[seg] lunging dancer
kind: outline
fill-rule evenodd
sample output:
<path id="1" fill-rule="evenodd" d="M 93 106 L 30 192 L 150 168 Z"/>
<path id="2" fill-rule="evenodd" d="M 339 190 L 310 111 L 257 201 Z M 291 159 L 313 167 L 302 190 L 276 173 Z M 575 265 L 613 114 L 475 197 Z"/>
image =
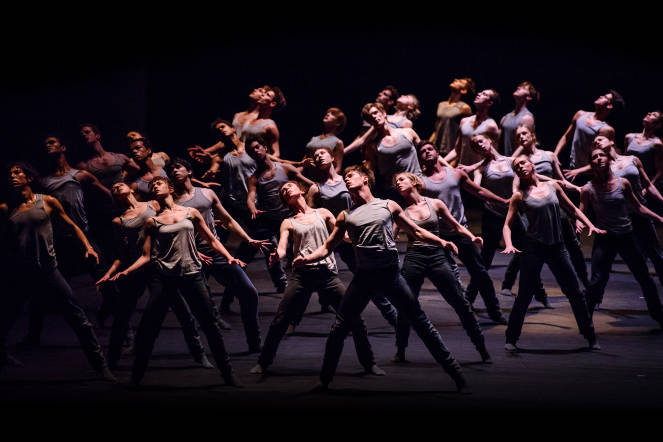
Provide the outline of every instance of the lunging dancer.
<path id="1" fill-rule="evenodd" d="M 308 255 L 296 257 L 293 262 L 294 269 L 325 259 L 343 241 L 346 231 L 355 249 L 357 261 L 357 269 L 342 301 L 327 341 L 320 379 L 320 389 L 324 391 L 333 379 L 343 347 L 345 337 L 375 293 L 383 292 L 399 311 L 399 315 L 406 315 L 413 327 L 435 359 L 453 379 L 459 392 L 466 391 L 467 383 L 460 366 L 445 346 L 438 332 L 422 310 L 419 303 L 399 271 L 398 252 L 393 234 L 393 222 L 407 233 L 420 240 L 439 245 L 446 249 L 457 251 L 453 243 L 444 240 L 419 227 L 406 216 L 400 206 L 393 201 L 375 198 L 370 190 L 374 180 L 371 172 L 362 166 L 350 166 L 345 170 L 344 179 L 355 204 L 354 209 L 342 212 L 338 217 L 333 231 L 323 245 Z"/>

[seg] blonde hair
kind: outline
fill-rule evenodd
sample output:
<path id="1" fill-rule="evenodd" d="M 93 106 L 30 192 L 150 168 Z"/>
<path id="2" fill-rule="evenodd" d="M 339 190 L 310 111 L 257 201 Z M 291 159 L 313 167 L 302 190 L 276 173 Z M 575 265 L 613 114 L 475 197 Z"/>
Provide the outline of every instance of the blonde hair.
<path id="1" fill-rule="evenodd" d="M 412 173 L 408 172 L 400 172 L 395 175 L 392 181 L 392 184 L 395 188 L 397 183 L 397 178 L 402 175 L 404 175 L 412 181 L 417 191 L 421 191 L 423 188 L 423 182 L 420 177 Z"/>

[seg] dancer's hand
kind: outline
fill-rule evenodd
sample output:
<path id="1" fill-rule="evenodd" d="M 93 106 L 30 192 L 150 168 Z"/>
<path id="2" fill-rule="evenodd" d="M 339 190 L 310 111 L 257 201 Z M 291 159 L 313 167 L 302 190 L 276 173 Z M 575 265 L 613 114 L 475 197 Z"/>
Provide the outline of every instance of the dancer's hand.
<path id="1" fill-rule="evenodd" d="M 564 176 L 569 180 L 572 181 L 581 173 L 577 170 L 579 169 L 564 169 L 563 172 Z"/>
<path id="2" fill-rule="evenodd" d="M 293 260 L 292 265 L 293 269 L 295 269 L 303 267 L 306 263 L 304 257 L 300 256 L 298 256 Z"/>
<path id="3" fill-rule="evenodd" d="M 246 263 L 245 263 L 239 259 L 233 257 L 229 257 L 231 258 L 228 258 L 228 263 L 231 264 L 236 264 L 240 266 L 241 268 L 245 268 L 246 267 Z"/>
<path id="4" fill-rule="evenodd" d="M 263 240 L 256 240 L 251 238 L 247 241 L 250 246 L 259 249 L 264 253 L 270 252 L 273 248 L 273 244 L 268 240 L 267 239 Z"/>
<path id="5" fill-rule="evenodd" d="M 191 158 L 195 160 L 200 163 L 208 163 L 212 161 L 212 155 L 210 154 L 201 147 L 197 145 L 187 148 L 187 150 Z"/>
<path id="6" fill-rule="evenodd" d="M 211 257 L 200 252 L 198 252 L 199 258 L 207 265 L 212 265 L 213 261 L 212 257 Z"/>
<path id="7" fill-rule="evenodd" d="M 442 240 L 443 242 L 443 247 L 444 249 L 452 252 L 456 255 L 458 254 L 458 249 L 456 245 L 453 242 L 449 241 Z"/>
<path id="8" fill-rule="evenodd" d="M 592 227 L 589 227 L 589 230 L 587 234 L 588 237 L 592 235 L 593 233 L 600 234 L 605 234 L 608 232 L 605 230 L 599 229 L 594 226 L 590 226 Z"/>
<path id="9" fill-rule="evenodd" d="M 476 236 L 472 239 L 472 242 L 478 245 L 480 246 L 478 247 L 483 247 L 483 241 L 482 237 Z"/>
<path id="10" fill-rule="evenodd" d="M 86 250 L 85 257 L 87 259 L 91 257 L 94 259 L 97 265 L 99 264 L 99 257 L 92 247 L 90 247 Z"/>
<path id="11" fill-rule="evenodd" d="M 501 252 L 499 253 L 506 254 L 512 254 L 521 253 L 523 252 L 513 246 L 509 246 L 511 247 L 507 247 Z"/>
<path id="12" fill-rule="evenodd" d="M 576 233 L 579 234 L 583 232 L 586 226 L 585 225 L 583 222 L 577 219 L 575 223 L 576 225 Z"/>
<path id="13" fill-rule="evenodd" d="M 252 210 L 251 211 L 251 219 L 255 220 L 257 217 L 267 212 L 262 210 L 256 209 Z"/>
<path id="14" fill-rule="evenodd" d="M 124 277 L 125 277 L 129 274 L 125 271 L 122 271 L 117 273 L 108 280 L 112 281 L 116 281 L 121 278 Z"/>
<path id="15" fill-rule="evenodd" d="M 271 267 L 277 265 L 280 260 L 280 258 L 277 251 L 275 250 L 269 255 L 268 260 L 268 266 Z M 293 265 L 294 267 L 294 262 Z"/>
<path id="16" fill-rule="evenodd" d="M 111 278 L 111 274 L 109 273 L 107 273 L 101 277 L 95 284 L 98 289 L 100 285 L 101 285 L 108 282 Z"/>

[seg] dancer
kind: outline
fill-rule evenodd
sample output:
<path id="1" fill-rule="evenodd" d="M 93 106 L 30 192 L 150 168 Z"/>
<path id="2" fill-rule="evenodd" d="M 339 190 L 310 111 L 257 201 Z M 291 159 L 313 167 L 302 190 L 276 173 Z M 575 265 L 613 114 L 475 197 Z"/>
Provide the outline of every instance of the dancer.
<path id="1" fill-rule="evenodd" d="M 595 306 L 601 303 L 612 265 L 617 253 L 621 256 L 640 286 L 651 316 L 663 329 L 663 311 L 656 287 L 647 267 L 646 262 L 639 249 L 633 233 L 633 227 L 629 213 L 629 205 L 641 215 L 663 223 L 663 218 L 645 207 L 634 195 L 632 186 L 627 179 L 618 177 L 612 172 L 610 164 L 611 158 L 603 148 L 595 148 L 591 154 L 592 180 L 582 188 L 580 210 L 586 212 L 591 209 L 595 215 L 596 224 L 608 233 L 595 238 L 592 253 L 592 276 L 587 292 L 588 307 L 591 316 Z"/>
<path id="2" fill-rule="evenodd" d="M 473 312 L 470 304 L 464 296 L 460 285 L 454 274 L 452 266 L 453 258 L 442 248 L 436 245 L 432 245 L 408 235 L 408 244 L 402 268 L 402 274 L 417 299 L 425 277 L 429 278 L 443 297 L 452 307 L 458 316 L 467 334 L 481 356 L 483 362 L 491 362 L 480 326 Z M 474 243 L 481 246 L 483 241 L 456 221 L 442 201 L 425 197 L 420 194 L 423 184 L 420 178 L 410 173 L 400 173 L 395 176 L 395 185 L 405 200 L 407 205 L 404 212 L 416 225 L 438 237 L 440 223 L 445 224 Z M 393 362 L 406 362 L 405 351 L 407 345 L 410 326 L 408 318 L 404 315 L 399 315 L 396 340 L 397 352 Z"/>
<path id="3" fill-rule="evenodd" d="M 533 163 L 539 179 L 544 180 L 555 179 L 565 190 L 574 192 L 579 196 L 580 188 L 567 181 L 561 171 L 561 167 L 558 159 L 552 152 L 541 149 L 534 130 L 528 124 L 521 124 L 516 130 L 516 138 L 520 147 L 515 151 L 515 156 L 522 154 L 528 157 Z M 570 215 L 562 206 L 561 219 L 562 233 L 565 245 L 578 278 L 585 288 L 588 283 L 588 275 L 581 243 L 575 228 L 575 219 L 572 213 Z M 514 255 L 508 265 L 502 285 L 502 295 L 512 296 L 511 290 L 516 280 L 520 266 L 520 255 Z M 547 308 L 552 307 L 542 286 L 540 291 L 535 294 L 535 299 L 540 302 Z M 519 218 L 516 218 L 514 226 L 519 229 L 521 225 Z M 514 181 L 517 185 L 518 178 L 516 176 Z"/>
<path id="4" fill-rule="evenodd" d="M 493 89 L 486 89 L 477 94 L 474 100 L 474 104 L 476 108 L 476 114 L 462 119 L 460 123 L 460 134 L 457 139 L 454 149 L 444 156 L 444 160 L 451 164 L 472 165 L 481 160 L 479 156 L 473 152 L 470 146 L 470 140 L 473 135 L 480 134 L 485 134 L 489 136 L 494 140 L 498 140 L 500 131 L 495 121 L 489 117 L 489 113 L 490 109 L 495 103 L 499 103 L 500 97 L 498 93 Z"/>
<path id="5" fill-rule="evenodd" d="M 288 326 L 306 307 L 313 292 L 318 292 L 319 297 L 334 308 L 338 308 L 346 288 L 339 279 L 334 255 L 331 254 L 324 259 L 295 269 L 272 322 L 257 364 L 251 369 L 251 373 L 262 374 L 272 363 L 276 355 L 278 346 L 285 333 Z M 299 182 L 289 181 L 280 188 L 280 195 L 294 215 L 282 221 L 278 248 L 270 255 L 270 264 L 275 264 L 285 256 L 289 241 L 293 243 L 293 255 L 304 256 L 319 248 L 329 237 L 329 231 L 335 227 L 335 219 L 331 212 L 323 208 L 315 209 L 308 206 L 304 197 L 306 191 Z M 359 360 L 367 373 L 382 376 L 386 373 L 376 365 L 368 338 L 366 326 L 360 315 L 351 325 L 352 333 Z"/>
<path id="6" fill-rule="evenodd" d="M 30 165 L 20 162 L 15 162 L 9 165 L 10 202 L 0 204 L 0 210 L 9 238 L 6 251 L 9 255 L 7 262 L 9 268 L 7 290 L 0 300 L 0 369 L 9 364 L 16 365 L 21 363 L 7 354 L 7 338 L 13 324 L 20 315 L 25 301 L 32 296 L 45 296 L 45 300 L 57 306 L 67 323 L 75 333 L 89 363 L 95 371 L 99 372 L 104 380 L 115 382 L 115 378 L 109 369 L 92 327 L 83 310 L 74 297 L 71 288 L 58 270 L 56 254 L 54 249 L 51 217 L 61 219 L 68 229 L 72 229 L 85 250 L 85 258 L 98 261 L 98 256 L 81 230 L 66 214 L 57 199 L 46 195 L 33 193 L 32 185 L 37 174 Z"/>
<path id="7" fill-rule="evenodd" d="M 84 123 L 80 125 L 81 134 L 90 151 L 91 157 L 87 161 L 83 161 L 77 164 L 76 168 L 86 170 L 94 174 L 107 189 L 110 189 L 114 183 L 123 181 L 125 170 L 130 175 L 138 172 L 139 167 L 125 155 L 105 150 L 101 143 L 101 135 L 99 129 L 94 124 Z"/>
<path id="8" fill-rule="evenodd" d="M 151 198 L 151 193 L 149 188 L 149 184 L 154 177 L 159 176 L 166 177 L 167 174 L 163 167 L 159 166 L 152 160 L 153 154 L 152 149 L 147 140 L 142 138 L 130 141 L 130 148 L 133 159 L 140 168 L 137 173 L 137 177 L 130 185 L 134 191 L 139 200 L 148 202 Z"/>
<path id="9" fill-rule="evenodd" d="M 519 189 L 512 194 L 503 230 L 503 237 L 506 246 L 502 254 L 522 253 L 518 295 L 515 300 L 506 331 L 506 340 L 505 349 L 508 353 L 517 351 L 516 343 L 520 336 L 526 312 L 539 283 L 542 266 L 547 263 L 562 291 L 568 298 L 580 332 L 588 342 L 590 350 L 600 350 L 585 298 L 579 286 L 577 278 L 562 238 L 561 227 L 560 205 L 564 206 L 588 227 L 588 236 L 594 233 L 603 234 L 604 230 L 597 229 L 578 208 L 573 205 L 559 185 L 553 182 L 543 182 L 538 179 L 533 162 L 524 154 L 513 159 L 512 166 L 520 180 Z M 528 226 L 525 246 L 522 251 L 514 247 L 512 240 L 512 228 L 517 212 L 524 213 L 527 218 Z"/>
<path id="10" fill-rule="evenodd" d="M 596 135 L 604 135 L 610 139 L 614 139 L 615 132 L 613 127 L 606 123 L 612 112 L 624 108 L 624 100 L 618 92 L 611 90 L 594 101 L 594 112 L 580 110 L 576 112 L 570 125 L 557 143 L 554 153 L 558 158 L 567 145 L 571 142 L 570 165 L 571 170 L 589 165 L 589 155 L 592 149 L 592 142 Z M 587 173 L 575 178 L 576 183 L 581 185 L 590 179 L 591 174 Z"/>
<path id="11" fill-rule="evenodd" d="M 467 382 L 458 363 L 444 345 L 438 332 L 427 317 L 399 271 L 398 254 L 393 235 L 393 222 L 407 233 L 421 240 L 457 252 L 454 245 L 419 227 L 406 216 L 400 206 L 393 201 L 374 198 L 370 188 L 374 183 L 371 172 L 362 166 L 351 166 L 345 169 L 344 180 L 355 204 L 355 208 L 341 213 L 338 217 L 334 229 L 322 246 L 306 256 L 297 256 L 293 262 L 294 269 L 325 259 L 343 239 L 347 231 L 355 250 L 357 261 L 357 269 L 339 307 L 335 322 L 327 339 L 319 389 L 326 390 L 335 373 L 346 336 L 374 294 L 380 292 L 384 293 L 403 315 L 407 316 L 413 327 L 435 359 L 453 379 L 459 392 L 466 392 Z"/>
<path id="12" fill-rule="evenodd" d="M 395 108 L 395 113 L 387 116 L 387 123 L 396 128 L 413 128 L 413 122 L 421 115 L 421 111 L 419 109 L 419 100 L 414 94 L 407 94 L 397 97 Z"/>
<path id="13" fill-rule="evenodd" d="M 153 152 L 151 159 L 154 164 L 159 167 L 164 168 L 170 163 L 170 156 L 165 152 L 161 151 L 159 152 Z M 127 132 L 126 136 L 127 143 L 130 148 L 132 141 L 141 140 L 145 141 L 146 144 L 151 145 L 149 141 L 147 136 L 138 131 L 134 130 Z"/>
<path id="14" fill-rule="evenodd" d="M 512 155 L 517 147 L 515 133 L 518 126 L 522 124 L 526 125 L 533 129 L 534 127 L 534 116 L 527 107 L 528 104 L 537 102 L 540 98 L 540 94 L 531 82 L 526 81 L 519 84 L 513 94 L 515 105 L 514 110 L 503 117 L 500 122 L 501 131 L 500 136 L 501 141 L 499 144 L 502 154 L 508 157 Z"/>
<path id="15" fill-rule="evenodd" d="M 146 221 L 156 215 L 156 201 L 141 202 L 136 199 L 134 192 L 126 183 L 119 182 L 113 185 L 112 191 L 116 202 L 125 212 L 111 221 L 116 235 L 117 257 L 109 269 L 95 284 L 102 289 L 110 283 L 110 279 L 121 267 L 126 268 L 137 260 L 142 251 L 145 234 L 143 228 Z M 116 369 L 122 354 L 122 345 L 130 330 L 130 320 L 139 299 L 146 290 L 152 269 L 148 266 L 145 266 L 117 282 L 120 288 L 112 325 L 107 356 L 109 368 Z M 181 294 L 177 294 L 170 301 L 170 305 L 180 324 L 189 350 L 194 360 L 204 368 L 213 368 L 207 357 L 190 310 Z M 127 352 L 131 354 L 134 350 L 132 345 Z"/>
<path id="16" fill-rule="evenodd" d="M 259 352 L 261 339 L 258 321 L 258 292 L 246 273 L 236 264 L 228 263 L 225 258 L 204 241 L 201 235 L 196 235 L 196 248 L 203 256 L 203 272 L 207 281 L 212 274 L 217 282 L 225 286 L 227 291 L 239 299 L 241 316 L 250 353 Z M 214 223 L 215 218 L 219 219 L 222 225 L 228 230 L 233 232 L 253 248 L 262 250 L 267 253 L 271 244 L 268 240 L 259 241 L 249 237 L 239 224 L 232 218 L 221 204 L 217 195 L 211 190 L 193 186 L 191 179 L 193 173 L 191 165 L 185 159 L 175 158 L 170 164 L 168 173 L 174 187 L 173 198 L 177 205 L 194 208 L 200 212 L 204 219 L 207 227 L 214 237 L 219 240 Z"/>
<path id="17" fill-rule="evenodd" d="M 422 141 L 417 146 L 423 170 L 423 186 L 422 195 L 443 201 L 457 222 L 467 228 L 464 205 L 461 196 L 461 187 L 468 192 L 485 201 L 491 201 L 496 204 L 506 205 L 509 201 L 478 185 L 470 179 L 469 175 L 461 170 L 442 165 L 439 161 L 439 153 L 433 144 L 429 141 Z M 454 243 L 459 250 L 458 256 L 465 266 L 481 295 L 491 320 L 497 323 L 506 324 L 506 319 L 503 315 L 496 295 L 492 280 L 489 275 L 478 246 L 467 238 L 459 235 L 453 229 L 440 225 L 440 234 L 443 238 Z"/>
<path id="18" fill-rule="evenodd" d="M 242 128 L 242 137 L 260 136 L 266 141 L 269 154 L 276 158 L 280 157 L 279 136 L 279 132 L 275 122 L 270 118 L 273 112 L 283 109 L 286 105 L 286 100 L 281 90 L 277 87 L 266 87 L 257 102 L 259 112 L 256 118 L 245 123 Z"/>
<path id="19" fill-rule="evenodd" d="M 314 154 L 318 149 L 323 148 L 329 149 L 334 158 L 334 166 L 338 174 L 341 170 L 344 152 L 344 142 L 338 137 L 344 129 L 347 122 L 345 114 L 338 108 L 333 107 L 328 109 L 323 119 L 324 131 L 321 135 L 312 137 L 306 146 L 306 152 L 304 158 L 304 165 L 303 174 L 308 177 L 314 180 L 320 179 L 320 176 L 315 176 L 315 166 L 313 160 Z"/>
<path id="20" fill-rule="evenodd" d="M 663 178 L 663 142 L 658 134 L 663 126 L 663 112 L 656 110 L 646 114 L 642 121 L 643 131 L 639 133 L 630 133 L 625 136 L 626 153 L 630 155 L 636 155 L 641 162 L 647 175 L 659 190 L 662 188 L 661 183 L 661 178 Z"/>
<path id="21" fill-rule="evenodd" d="M 149 186 L 158 205 L 155 216 L 146 220 L 144 226 L 145 236 L 142 254 L 132 265 L 114 275 L 110 280 L 115 280 L 130 275 L 148 263 L 154 262 L 155 268 L 151 273 L 149 283 L 150 299 L 139 324 L 135 339 L 135 358 L 132 370 L 132 381 L 137 387 L 144 376 L 154 344 L 172 300 L 180 290 L 204 332 L 218 368 L 226 384 L 232 386 L 241 386 L 233 372 L 210 296 L 202 272 L 202 265 L 195 246 L 194 232 L 201 234 L 214 250 L 224 256 L 230 264 L 245 265 L 241 261 L 232 257 L 221 243 L 211 233 L 199 211 L 195 209 L 176 205 L 173 199 L 173 187 L 168 178 L 159 176 L 153 179 Z"/>
<path id="22" fill-rule="evenodd" d="M 435 128 L 429 139 L 443 156 L 450 152 L 455 146 L 459 131 L 459 125 L 461 118 L 468 117 L 472 114 L 471 106 L 461 100 L 468 92 L 475 93 L 475 86 L 474 81 L 470 78 L 465 78 L 455 78 L 450 84 L 450 93 L 448 99 L 439 103 L 437 107 Z"/>

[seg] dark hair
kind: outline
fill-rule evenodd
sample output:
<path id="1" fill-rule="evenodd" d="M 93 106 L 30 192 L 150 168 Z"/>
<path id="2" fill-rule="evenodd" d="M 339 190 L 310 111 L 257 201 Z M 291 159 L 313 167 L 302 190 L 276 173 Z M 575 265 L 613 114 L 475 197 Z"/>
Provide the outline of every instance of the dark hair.
<path id="1" fill-rule="evenodd" d="M 490 88 L 492 89 L 487 89 L 493 92 L 491 100 L 493 101 L 493 104 L 500 104 L 501 100 L 500 94 L 497 91 L 497 90 Z"/>
<path id="2" fill-rule="evenodd" d="M 389 90 L 391 93 L 391 99 L 395 102 L 400 95 L 400 94 L 396 87 L 392 85 L 388 85 L 384 87 L 383 90 Z"/>
<path id="3" fill-rule="evenodd" d="M 19 167 L 24 173 L 26 177 L 34 181 L 39 175 L 37 169 L 29 163 L 25 161 L 19 160 L 15 160 L 17 161 L 12 161 L 7 164 L 6 171 L 7 176 L 10 170 L 15 167 Z"/>
<path id="4" fill-rule="evenodd" d="M 180 157 L 175 157 L 177 158 L 172 159 L 170 163 L 166 166 L 166 171 L 169 177 L 171 177 L 174 169 L 177 165 L 185 167 L 187 171 L 193 171 L 192 166 L 187 160 Z"/>
<path id="5" fill-rule="evenodd" d="M 536 89 L 532 83 L 528 81 L 524 81 L 518 85 L 518 87 L 525 86 L 528 88 L 530 97 L 532 102 L 538 102 L 540 99 L 540 92 L 536 90 Z"/>
<path id="6" fill-rule="evenodd" d="M 368 184 L 371 189 L 375 186 L 375 178 L 373 172 L 364 166 L 362 165 L 352 165 L 345 168 L 343 172 L 344 177 L 350 172 L 354 171 L 368 178 Z"/>
<path id="7" fill-rule="evenodd" d="M 155 183 L 159 181 L 163 181 L 167 183 L 169 187 L 172 187 L 173 185 L 171 181 L 168 177 L 160 176 L 155 176 L 149 183 L 148 187 L 151 191 Z"/>
<path id="8" fill-rule="evenodd" d="M 270 91 L 274 92 L 274 97 L 272 101 L 276 103 L 274 110 L 279 110 L 283 109 L 286 105 L 286 100 L 284 95 L 280 88 L 276 86 L 267 86 L 267 90 Z"/>
<path id="9" fill-rule="evenodd" d="M 418 154 L 419 152 L 423 146 L 428 145 L 432 145 L 430 146 L 436 147 L 434 143 L 434 142 L 431 141 L 426 139 L 420 139 L 419 141 L 415 143 L 415 148 Z"/>
<path id="10" fill-rule="evenodd" d="M 613 97 L 611 103 L 613 107 L 612 111 L 614 112 L 618 112 L 625 109 L 626 105 L 626 104 L 621 94 L 620 94 L 616 91 L 612 89 L 611 89 L 607 92 L 610 93 Z"/>
<path id="11" fill-rule="evenodd" d="M 297 185 L 304 194 L 306 194 L 307 190 L 308 190 L 303 183 L 300 182 L 295 180 L 289 180 L 280 187 L 279 192 L 279 196 L 281 200 L 284 205 L 287 205 L 287 201 L 284 195 L 284 194 L 283 190 L 286 185 L 292 183 Z"/>
<path id="12" fill-rule="evenodd" d="M 343 131 L 347 123 L 347 118 L 340 108 L 332 107 L 327 110 L 327 113 L 332 113 L 332 115 L 336 118 L 338 123 L 339 123 L 336 130 L 336 133 L 339 134 Z"/>
<path id="13" fill-rule="evenodd" d="M 271 154 L 270 144 L 264 136 L 260 134 L 251 134 L 246 137 L 244 142 L 246 147 L 246 151 L 248 155 L 252 158 L 254 158 L 254 154 L 253 149 L 250 148 L 252 142 L 256 142 L 266 148 Z"/>
<path id="14" fill-rule="evenodd" d="M 215 119 L 210 123 L 210 128 L 214 131 L 216 131 L 216 126 L 221 123 L 223 123 L 231 127 L 234 127 L 231 125 L 233 124 L 228 121 L 220 117 Z"/>
<path id="15" fill-rule="evenodd" d="M 90 123 L 82 123 L 78 126 L 81 130 L 85 127 L 87 127 L 91 128 L 94 133 L 98 135 L 101 135 L 99 128 L 94 124 Z"/>

